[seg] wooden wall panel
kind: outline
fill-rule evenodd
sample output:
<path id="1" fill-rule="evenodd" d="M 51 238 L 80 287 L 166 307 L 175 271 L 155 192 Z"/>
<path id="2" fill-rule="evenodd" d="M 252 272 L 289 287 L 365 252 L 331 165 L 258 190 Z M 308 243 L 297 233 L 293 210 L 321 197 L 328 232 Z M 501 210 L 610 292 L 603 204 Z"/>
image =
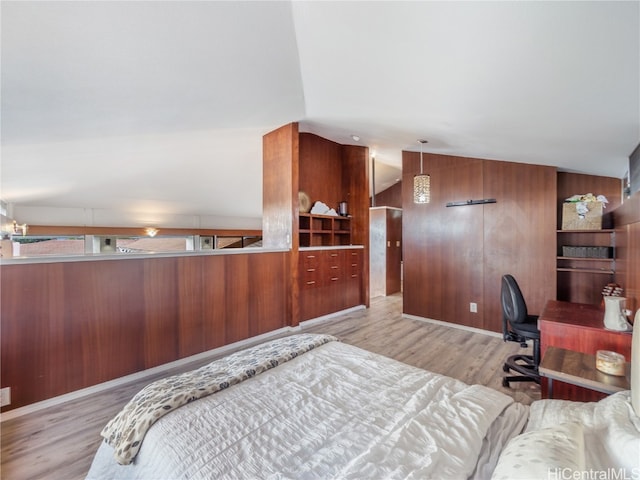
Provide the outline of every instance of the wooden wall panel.
<path id="1" fill-rule="evenodd" d="M 379 207 L 386 206 L 392 207 L 402 208 L 402 181 L 396 183 L 382 192 L 376 193 L 375 198 L 375 205 L 371 205 Z"/>
<path id="2" fill-rule="evenodd" d="M 263 247 L 268 248 L 290 248 L 295 254 L 299 247 L 299 195 L 300 141 L 298 123 L 291 123 L 265 135 L 263 141 Z M 290 262 L 290 269 L 284 277 L 287 296 L 288 323 L 292 326 L 297 326 L 299 321 L 299 294 L 297 262 Z"/>
<path id="3" fill-rule="evenodd" d="M 167 363 L 178 358 L 178 324 L 175 320 L 179 318 L 178 311 L 177 282 L 178 278 L 177 259 L 173 258 L 161 258 L 156 260 L 149 259 L 143 260 L 143 314 L 144 324 L 143 345 L 145 356 L 145 364 L 147 368 Z M 157 281 L 147 281 L 150 279 L 157 279 Z"/>
<path id="4" fill-rule="evenodd" d="M 1 290 L 1 387 L 12 387 L 12 404 L 2 410 L 16 408 L 156 366 L 287 325 L 289 311 L 287 283 L 282 281 L 288 274 L 290 253 L 284 252 L 139 259 L 127 259 L 57 263 L 3 265 L 0 271 Z"/>
<path id="5" fill-rule="evenodd" d="M 342 190 L 348 192 L 349 213 L 351 217 L 351 243 L 355 245 L 361 245 L 365 248 L 362 253 L 361 292 L 360 304 L 370 307 L 369 282 L 369 209 L 370 196 L 369 161 L 369 151 L 366 147 L 342 145 L 342 167 L 344 172 Z"/>
<path id="6" fill-rule="evenodd" d="M 244 303 L 248 305 L 249 321 L 249 336 L 255 336 L 283 327 L 283 318 L 272 314 L 275 312 L 287 312 L 286 296 L 282 294 L 282 278 L 277 272 L 290 271 L 291 255 L 277 255 L 265 257 L 263 261 L 258 263 L 254 262 L 249 267 L 247 281 L 251 302 L 247 302 L 245 297 Z"/>
<path id="7" fill-rule="evenodd" d="M 146 353 L 143 341 L 146 321 L 145 310 L 136 307 L 144 302 L 143 264 L 120 266 L 108 261 L 97 261 L 94 266 L 84 262 L 57 265 L 64 287 L 61 297 L 55 300 L 63 305 L 65 311 L 64 322 L 65 344 L 47 346 L 52 359 L 63 360 L 64 364 L 54 366 L 66 370 L 66 382 L 57 382 L 51 365 L 47 366 L 48 373 L 56 387 L 55 394 L 81 388 L 92 382 L 99 383 L 129 373 L 132 365 L 136 368 L 144 368 Z M 126 314 L 133 309 L 138 315 L 135 322 L 131 322 L 131 316 Z M 37 319 L 38 323 L 47 323 L 48 319 L 46 315 Z M 3 269 L 14 268 L 18 266 L 4 266 Z M 53 283 L 60 279 L 50 278 Z"/>
<path id="8" fill-rule="evenodd" d="M 412 178 L 419 170 L 419 153 L 403 152 L 403 193 L 404 289 L 404 313 L 501 332 L 500 277 L 509 272 L 520 278 L 532 312 L 541 310 L 546 299 L 555 297 L 555 168 L 514 163 L 428 154 L 424 155 L 424 170 L 431 175 L 431 204 L 415 205 L 412 198 Z M 496 197 L 497 204 L 446 207 L 446 202 L 456 202 Z M 477 303 L 478 313 L 470 313 L 471 302 Z"/>
<path id="9" fill-rule="evenodd" d="M 219 255 L 201 257 L 203 272 L 203 317 L 204 319 L 203 330 L 204 343 L 212 348 L 223 346 L 227 343 L 227 334 L 226 332 L 229 321 L 226 315 L 226 298 L 228 286 L 222 277 L 225 271 L 226 257 Z"/>
<path id="10" fill-rule="evenodd" d="M 263 139 L 263 244 L 264 248 L 297 248 L 298 242 L 297 216 L 298 212 L 298 164 L 299 146 L 298 123 L 291 123 L 265 135 Z"/>
<path id="11" fill-rule="evenodd" d="M 321 201 L 337 211 L 339 202 L 349 200 L 343 197 L 342 189 L 343 167 L 341 151 L 342 145 L 310 133 L 300 133 L 299 178 L 299 189 L 307 193 L 310 197 L 312 204 L 317 201 Z"/>
<path id="12" fill-rule="evenodd" d="M 627 308 L 635 311 L 640 308 L 640 192 L 636 192 L 632 197 L 625 200 L 624 204 L 614 211 L 613 216 L 616 229 L 616 268 L 615 281 L 624 288 L 624 295 L 627 299 Z"/>
<path id="13" fill-rule="evenodd" d="M 178 309 L 178 330 L 180 334 L 177 347 L 179 357 L 185 357 L 206 350 L 206 319 L 204 314 L 205 308 L 205 284 L 206 280 L 203 262 L 197 257 L 182 257 L 176 259 L 177 276 L 176 280 L 177 296 L 180 302 Z"/>
<path id="14" fill-rule="evenodd" d="M 244 257 L 240 258 L 233 258 L 228 255 L 225 259 L 224 279 L 225 287 L 225 314 L 228 320 L 225 330 L 225 343 L 232 343 L 250 337 L 250 312 L 247 296 L 253 293 L 249 287 L 249 281 L 250 275 L 248 258 Z"/>
<path id="15" fill-rule="evenodd" d="M 469 302 L 481 303 L 483 296 L 483 254 L 482 250 L 483 236 L 482 206 L 446 208 L 446 202 L 482 198 L 482 160 L 428 154 L 424 154 L 424 170 L 431 175 L 431 203 L 422 205 L 414 204 L 412 194 L 413 176 L 419 172 L 419 153 L 403 152 L 403 201 L 404 283 L 403 307 L 404 313 L 476 327 L 483 326 L 482 311 L 474 314 L 469 313 Z"/>
<path id="16" fill-rule="evenodd" d="M 497 203 L 484 206 L 484 302 L 484 321 L 482 328 L 494 331 L 502 331 L 502 316 L 500 302 L 501 277 L 508 273 L 515 277 L 522 291 L 531 314 L 540 314 L 547 300 L 556 298 L 556 247 L 555 220 L 556 168 L 508 162 L 485 161 L 483 165 L 484 197 L 497 199 Z"/>

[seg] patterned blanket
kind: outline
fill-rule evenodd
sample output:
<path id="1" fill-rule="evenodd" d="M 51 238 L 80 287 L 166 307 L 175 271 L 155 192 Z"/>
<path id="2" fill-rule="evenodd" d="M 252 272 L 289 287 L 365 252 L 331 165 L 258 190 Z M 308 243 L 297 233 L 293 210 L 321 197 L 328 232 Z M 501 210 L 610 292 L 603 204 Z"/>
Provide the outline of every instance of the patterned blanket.
<path id="1" fill-rule="evenodd" d="M 323 344 L 336 340 L 334 336 L 314 334 L 300 334 L 279 339 L 244 350 L 215 361 L 198 369 L 166 378 L 147 385 L 105 426 L 101 433 L 105 440 L 114 450 L 114 456 L 117 462 L 123 465 L 130 464 L 136 456 L 147 431 L 158 419 L 179 407 L 193 401 L 229 387 L 279 365 Z"/>

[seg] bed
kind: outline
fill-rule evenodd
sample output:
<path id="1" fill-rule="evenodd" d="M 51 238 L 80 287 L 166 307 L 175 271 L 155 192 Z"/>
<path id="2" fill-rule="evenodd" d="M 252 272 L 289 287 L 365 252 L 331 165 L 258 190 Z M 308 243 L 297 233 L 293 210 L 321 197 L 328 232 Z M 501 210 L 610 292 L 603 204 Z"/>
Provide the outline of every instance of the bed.
<path id="1" fill-rule="evenodd" d="M 460 478 L 547 478 L 548 469 L 569 469 L 573 471 L 613 467 L 640 474 L 640 423 L 631 403 L 631 392 L 618 393 L 596 404 L 543 400 L 528 407 L 495 390 L 436 374 L 342 343 L 327 335 L 301 334 L 273 341 L 237 353 L 195 371 L 151 384 L 140 392 L 101 432 L 105 440 L 98 449 L 87 479 L 260 478 L 278 479 L 375 478 Z M 522 457 L 523 448 L 535 453 Z"/>

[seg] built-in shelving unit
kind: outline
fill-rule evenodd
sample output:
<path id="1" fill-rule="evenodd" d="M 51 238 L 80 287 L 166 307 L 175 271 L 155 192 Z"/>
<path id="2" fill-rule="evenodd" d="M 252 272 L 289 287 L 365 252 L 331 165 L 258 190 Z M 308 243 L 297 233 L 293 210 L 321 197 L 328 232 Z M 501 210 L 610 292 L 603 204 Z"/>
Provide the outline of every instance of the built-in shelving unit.
<path id="1" fill-rule="evenodd" d="M 622 204 L 622 181 L 618 178 L 563 172 L 558 172 L 557 181 L 557 249 L 556 253 L 557 299 L 571 302 L 601 305 L 603 287 L 609 283 L 618 283 L 625 288 L 619 274 L 624 271 L 624 262 L 620 263 L 620 255 L 627 250 L 624 240 L 615 224 L 613 212 Z M 595 195 L 602 195 L 608 199 L 601 220 L 601 229 L 562 230 L 565 211 L 565 200 L 577 194 L 582 195 L 590 191 Z M 585 247 L 597 247 L 585 251 Z"/>
<path id="2" fill-rule="evenodd" d="M 263 139 L 263 247 L 268 248 L 285 248 L 291 251 L 289 292 L 290 326 L 297 326 L 299 322 L 361 305 L 369 307 L 369 174 L 370 158 L 367 146 L 343 145 L 307 132 L 300 132 L 297 123 L 291 123 L 266 134 Z M 319 202 L 336 207 L 343 202 L 348 203 L 347 216 L 309 214 L 299 200 L 301 192 L 305 193 L 313 203 Z"/>
<path id="3" fill-rule="evenodd" d="M 557 236 L 558 254 L 557 258 L 558 286 L 558 299 L 572 301 L 580 300 L 584 303 L 596 303 L 601 297 L 602 288 L 607 284 L 614 281 L 615 269 L 615 229 L 603 229 L 601 230 L 557 230 Z M 574 298 L 577 293 L 561 286 L 574 285 L 579 287 L 583 298 L 579 299 Z M 585 256 L 563 255 L 569 249 L 585 252 Z M 589 256 L 589 247 L 596 247 L 597 256 Z M 603 259 L 602 251 L 607 256 Z"/>
<path id="4" fill-rule="evenodd" d="M 300 246 L 308 247 L 313 246 L 330 246 L 351 245 L 351 217 L 323 215 L 319 215 L 304 213 L 299 214 L 299 224 Z"/>

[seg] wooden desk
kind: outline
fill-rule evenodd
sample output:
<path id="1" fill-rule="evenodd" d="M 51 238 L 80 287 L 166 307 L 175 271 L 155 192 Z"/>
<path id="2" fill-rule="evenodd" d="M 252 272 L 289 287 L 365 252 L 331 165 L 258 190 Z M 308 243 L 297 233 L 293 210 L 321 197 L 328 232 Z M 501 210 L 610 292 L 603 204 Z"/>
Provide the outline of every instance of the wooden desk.
<path id="1" fill-rule="evenodd" d="M 624 355 L 628 362 L 631 357 L 631 332 L 617 332 L 604 329 L 604 309 L 598 305 L 584 304 L 551 300 L 545 305 L 537 323 L 541 333 L 541 358 L 544 359 L 548 347 L 555 347 L 595 356 L 597 350 L 610 350 Z M 554 397 L 571 400 L 584 401 L 596 401 L 607 395 L 583 388 L 576 385 L 557 381 L 554 387 Z M 548 398 L 548 385 L 542 381 L 541 388 L 542 398 Z"/>
<path id="2" fill-rule="evenodd" d="M 548 398 L 553 398 L 553 380 L 558 380 L 566 383 L 606 394 L 611 394 L 616 392 L 630 389 L 630 362 L 625 364 L 626 376 L 615 376 L 606 374 L 596 369 L 596 356 L 551 346 L 547 348 L 539 369 L 540 374 L 548 379 L 547 388 Z"/>

